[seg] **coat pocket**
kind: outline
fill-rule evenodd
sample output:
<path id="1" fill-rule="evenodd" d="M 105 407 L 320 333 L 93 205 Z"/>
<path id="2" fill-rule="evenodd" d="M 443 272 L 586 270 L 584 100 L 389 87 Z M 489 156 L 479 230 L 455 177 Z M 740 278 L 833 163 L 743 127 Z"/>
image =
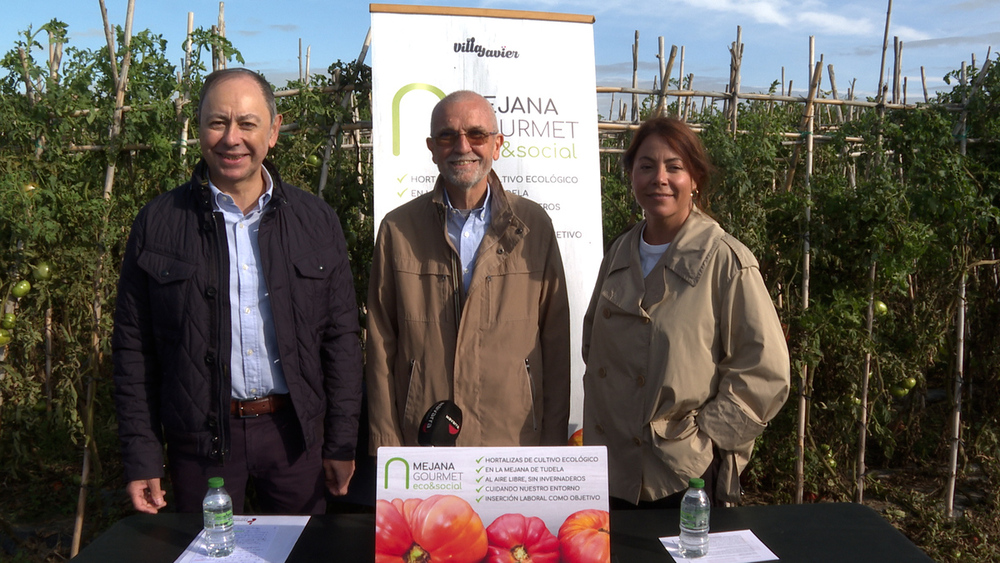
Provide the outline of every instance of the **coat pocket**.
<path id="1" fill-rule="evenodd" d="M 664 464 L 685 480 L 703 475 L 713 460 L 712 442 L 708 436 L 698 428 L 696 421 L 697 411 L 691 411 L 684 418 L 677 420 L 660 419 L 651 422 L 652 441 L 654 449 Z"/>

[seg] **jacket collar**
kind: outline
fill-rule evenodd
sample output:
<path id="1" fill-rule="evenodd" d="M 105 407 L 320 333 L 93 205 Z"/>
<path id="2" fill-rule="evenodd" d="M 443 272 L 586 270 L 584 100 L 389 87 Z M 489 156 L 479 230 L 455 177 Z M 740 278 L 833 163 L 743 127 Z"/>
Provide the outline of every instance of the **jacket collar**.
<path id="1" fill-rule="evenodd" d="M 671 270 L 690 285 L 695 286 L 703 273 L 707 263 L 717 249 L 716 242 L 725 234 L 716 221 L 695 207 L 667 250 L 662 262 L 663 266 Z M 645 219 L 633 228 L 625 243 L 629 245 L 627 252 L 617 252 L 611 262 L 610 271 L 630 267 L 634 256 L 638 256 L 638 240 L 645 224 Z"/>
<path id="2" fill-rule="evenodd" d="M 198 162 L 193 171 L 190 183 L 192 193 L 196 199 L 199 206 L 203 211 L 213 211 L 212 195 L 209 185 L 209 170 L 206 162 L 202 159 Z M 265 159 L 263 165 L 271 176 L 273 183 L 272 194 L 268 206 L 273 207 L 281 206 L 288 203 L 285 193 L 284 184 L 275 166 L 270 161 Z"/>

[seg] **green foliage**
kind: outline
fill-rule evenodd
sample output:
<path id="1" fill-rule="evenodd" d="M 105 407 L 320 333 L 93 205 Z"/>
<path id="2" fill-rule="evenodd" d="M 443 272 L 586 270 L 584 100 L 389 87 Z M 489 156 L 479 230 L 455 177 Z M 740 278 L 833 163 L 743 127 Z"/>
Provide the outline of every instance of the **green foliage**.
<path id="1" fill-rule="evenodd" d="M 868 468 L 897 468 L 944 458 L 956 353 L 957 280 L 969 272 L 962 463 L 964 475 L 983 475 L 993 491 L 958 522 L 942 519 L 935 498 L 869 476 L 870 495 L 905 506 L 898 521 L 935 559 L 958 560 L 957 551 L 982 561 L 995 560 L 996 523 L 987 516 L 1000 508 L 996 492 L 1000 406 L 1000 283 L 997 266 L 970 266 L 978 261 L 996 260 L 1000 211 L 1000 64 L 993 64 L 978 91 L 961 85 L 916 111 L 857 110 L 850 121 L 821 128 L 830 141 L 816 143 L 807 190 L 802 145 L 791 190 L 784 185 L 800 133 L 801 106 L 762 101 L 741 102 L 736 136 L 715 107 L 692 114 L 716 168 L 710 187 L 701 187 L 714 217 L 755 253 L 787 333 L 793 366 L 793 396 L 761 438 L 745 482 L 749 491 L 768 491 L 768 501 L 793 501 L 799 393 L 806 394 L 809 432 L 804 459 L 807 499 L 851 499 L 861 408 L 868 407 Z M 56 20 L 21 34 L 0 61 L 0 305 L 17 316 L 11 340 L 0 357 L 0 481 L 15 499 L 33 498 L 31 503 L 2 503 L 4 518 L 48 518 L 47 507 L 58 506 L 63 517 L 73 510 L 82 449 L 89 439 L 96 446 L 94 490 L 116 491 L 111 495 L 89 495 L 88 513 L 112 520 L 128 509 L 120 491 L 115 415 L 111 399 L 110 336 L 118 266 L 133 216 L 145 202 L 187 180 L 199 153 L 195 144 L 182 155 L 179 142 L 184 121 L 195 139 L 197 97 L 214 55 L 242 63 L 241 55 L 229 41 L 201 28 L 192 35 L 192 68 L 179 82 L 173 61 L 183 57 L 183 45 L 170 51 L 163 38 L 143 30 L 130 39 L 131 65 L 122 133 L 110 138 L 115 101 L 112 63 L 125 57 L 122 30 L 117 28 L 117 52 L 68 48 L 57 74 L 35 59 L 45 36 L 65 44 L 66 25 Z M 301 91 L 276 99 L 286 127 L 271 155 L 286 181 L 322 196 L 340 215 L 348 245 L 360 304 L 366 296 L 373 238 L 371 166 L 368 133 L 349 125 L 371 120 L 369 67 L 339 60 L 322 73 L 281 86 Z M 642 217 L 618 159 L 629 135 L 601 137 L 602 204 L 605 244 Z M 871 336 L 866 323 L 872 299 L 885 302 L 889 313 L 875 318 Z M 963 115 L 946 107 L 967 99 L 968 134 L 954 133 Z M 867 405 L 859 405 L 866 353 L 872 366 Z M 29 279 L 33 287 L 23 298 L 7 300 L 14 283 Z M 43 260 L 54 267 L 50 280 L 34 280 L 32 269 Z M 115 180 L 105 200 L 104 183 L 109 164 L 115 164 Z M 806 236 L 809 243 L 808 307 L 804 305 Z M 900 398 L 891 393 L 910 377 L 917 385 Z M 653 96 L 640 105 L 645 116 L 657 105 Z M 92 420 L 86 392 L 95 387 Z"/>

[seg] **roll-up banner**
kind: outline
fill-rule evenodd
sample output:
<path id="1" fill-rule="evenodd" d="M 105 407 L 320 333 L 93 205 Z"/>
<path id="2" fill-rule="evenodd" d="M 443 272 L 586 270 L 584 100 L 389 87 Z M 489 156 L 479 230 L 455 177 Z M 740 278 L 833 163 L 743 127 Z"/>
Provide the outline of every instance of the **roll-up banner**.
<path id="1" fill-rule="evenodd" d="M 550 214 L 558 238 L 567 280 L 571 311 L 572 392 L 571 429 L 582 424 L 582 378 L 584 367 L 580 353 L 582 323 L 603 254 L 593 26 L 593 16 L 518 11 L 372 4 L 372 88 L 374 181 L 374 217 L 376 228 L 388 211 L 432 189 L 438 173 L 424 140 L 429 136 L 431 110 L 442 97 L 456 90 L 472 90 L 486 97 L 495 109 L 504 142 L 494 168 L 506 190 L 536 201 Z"/>

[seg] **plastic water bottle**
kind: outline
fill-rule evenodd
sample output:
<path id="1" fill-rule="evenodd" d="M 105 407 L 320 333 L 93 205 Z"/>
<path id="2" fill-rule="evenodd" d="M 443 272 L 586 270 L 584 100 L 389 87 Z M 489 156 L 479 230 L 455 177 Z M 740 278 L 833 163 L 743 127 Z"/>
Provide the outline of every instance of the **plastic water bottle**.
<path id="1" fill-rule="evenodd" d="M 233 525 L 233 510 L 231 497 L 224 487 L 224 479 L 220 477 L 213 477 L 208 480 L 209 489 L 203 501 L 203 513 L 205 537 L 205 546 L 209 557 L 226 557 L 234 551 L 235 545 L 235 535 Z"/>
<path id="2" fill-rule="evenodd" d="M 681 501 L 680 520 L 679 553 L 686 558 L 695 558 L 704 556 L 708 553 L 709 543 L 709 524 L 711 503 L 707 494 L 704 489 L 704 481 L 699 478 L 692 478 L 689 482 L 689 487 Z"/>

